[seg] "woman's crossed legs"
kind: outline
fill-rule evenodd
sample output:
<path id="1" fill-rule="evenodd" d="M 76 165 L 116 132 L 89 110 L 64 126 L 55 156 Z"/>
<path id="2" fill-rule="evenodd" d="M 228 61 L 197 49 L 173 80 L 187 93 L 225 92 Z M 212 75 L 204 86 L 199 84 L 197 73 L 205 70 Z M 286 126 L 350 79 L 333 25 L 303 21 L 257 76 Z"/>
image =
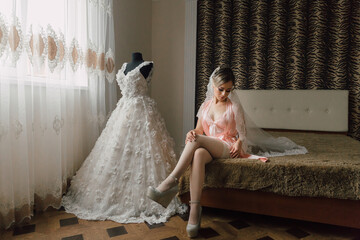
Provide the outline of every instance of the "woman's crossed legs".
<path id="1" fill-rule="evenodd" d="M 178 179 L 181 177 L 188 167 L 191 164 L 190 185 L 190 193 L 191 201 L 200 201 L 205 174 L 205 165 L 213 159 L 220 158 L 224 156 L 229 150 L 222 141 L 215 138 L 208 137 L 203 135 L 197 135 L 196 140 L 191 142 L 187 142 L 185 147 L 176 166 L 170 175 L 173 177 L 168 177 L 156 188 L 161 192 L 165 191 L 174 185 L 174 178 Z M 192 207 L 190 211 L 189 220 L 189 224 L 196 224 L 199 208 L 194 208 Z"/>

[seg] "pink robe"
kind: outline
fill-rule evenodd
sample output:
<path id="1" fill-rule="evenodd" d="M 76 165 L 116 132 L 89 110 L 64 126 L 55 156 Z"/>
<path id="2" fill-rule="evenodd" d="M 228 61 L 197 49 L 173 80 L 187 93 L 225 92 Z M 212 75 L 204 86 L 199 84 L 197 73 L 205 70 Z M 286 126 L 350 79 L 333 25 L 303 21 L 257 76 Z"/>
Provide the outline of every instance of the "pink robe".
<path id="1" fill-rule="evenodd" d="M 208 136 L 217 138 L 224 142 L 230 148 L 237 140 L 238 133 L 236 129 L 236 123 L 234 118 L 234 114 L 232 108 L 232 103 L 228 100 L 226 103 L 226 109 L 221 118 L 215 121 L 210 117 L 209 112 L 211 106 L 213 101 L 209 100 L 210 101 L 205 102 L 203 106 L 202 113 L 201 112 L 202 117 L 201 120 L 203 129 L 206 135 Z"/>
<path id="2" fill-rule="evenodd" d="M 246 135 L 246 130 L 244 118 L 243 114 L 238 114 L 241 119 L 237 119 L 239 123 L 238 130 L 237 129 L 234 112 L 239 110 L 233 108 L 235 107 L 229 99 L 228 99 L 226 103 L 226 109 L 221 118 L 220 118 L 215 121 L 211 118 L 209 114 L 209 110 L 212 104 L 213 104 L 213 100 L 209 100 L 203 103 L 200 108 L 197 116 L 201 119 L 202 126 L 205 134 L 207 136 L 216 138 L 220 140 L 230 149 L 232 145 L 236 142 L 239 137 L 242 142 L 242 149 L 246 154 L 246 158 L 254 159 L 258 159 L 264 162 L 268 162 L 268 158 L 260 156 L 249 154 L 246 153 L 247 146 L 245 141 Z"/>

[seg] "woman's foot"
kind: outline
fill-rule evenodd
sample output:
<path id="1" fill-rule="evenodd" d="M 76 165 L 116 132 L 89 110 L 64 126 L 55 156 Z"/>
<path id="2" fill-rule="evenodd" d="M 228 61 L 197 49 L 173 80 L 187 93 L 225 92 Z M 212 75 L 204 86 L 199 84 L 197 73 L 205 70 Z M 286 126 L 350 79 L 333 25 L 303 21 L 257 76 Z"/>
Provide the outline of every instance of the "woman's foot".
<path id="1" fill-rule="evenodd" d="M 202 209 L 200 205 L 200 201 L 190 201 L 191 207 L 189 216 L 189 220 L 186 229 L 189 238 L 190 237 L 196 237 L 201 226 L 201 217 Z"/>
<path id="2" fill-rule="evenodd" d="M 167 207 L 178 192 L 178 183 L 177 178 L 176 178 L 171 175 L 161 183 L 157 189 L 153 188 L 155 187 L 149 186 L 146 194 L 148 198 L 158 203 L 164 207 L 165 208 Z M 169 179 L 169 178 L 174 180 L 172 181 L 167 180 Z"/>
<path id="3" fill-rule="evenodd" d="M 190 209 L 189 218 L 188 223 L 191 224 L 197 224 L 198 222 L 200 209 L 201 205 L 200 207 L 200 201 L 191 201 L 189 202 L 191 206 Z"/>
<path id="4" fill-rule="evenodd" d="M 178 184 L 178 179 L 175 177 L 171 175 L 170 175 L 155 189 L 158 190 L 160 192 L 164 192 Z"/>

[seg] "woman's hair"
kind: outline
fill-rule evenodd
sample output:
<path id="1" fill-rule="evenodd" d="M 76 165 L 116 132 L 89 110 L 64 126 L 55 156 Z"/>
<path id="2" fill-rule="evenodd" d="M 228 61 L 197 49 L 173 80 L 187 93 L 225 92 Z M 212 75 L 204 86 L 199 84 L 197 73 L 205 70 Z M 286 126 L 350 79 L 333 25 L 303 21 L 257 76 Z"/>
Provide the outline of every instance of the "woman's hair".
<path id="1" fill-rule="evenodd" d="M 235 85 L 235 79 L 232 69 L 228 67 L 220 67 L 214 72 L 213 77 L 213 82 L 216 87 L 217 87 L 221 85 L 230 81 Z"/>

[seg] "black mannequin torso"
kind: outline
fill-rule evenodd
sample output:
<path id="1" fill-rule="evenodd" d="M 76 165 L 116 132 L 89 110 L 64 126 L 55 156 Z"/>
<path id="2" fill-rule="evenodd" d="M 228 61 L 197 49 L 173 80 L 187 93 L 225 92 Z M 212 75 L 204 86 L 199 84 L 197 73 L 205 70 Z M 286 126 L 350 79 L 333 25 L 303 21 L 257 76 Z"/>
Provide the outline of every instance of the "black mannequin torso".
<path id="1" fill-rule="evenodd" d="M 132 61 L 127 64 L 124 73 L 125 75 L 132 70 L 145 61 L 143 60 L 142 55 L 142 54 L 138 52 L 136 52 L 132 54 Z M 140 68 L 140 71 L 142 75 L 143 75 L 145 79 L 148 77 L 150 72 L 153 67 L 153 63 L 150 63 Z"/>

